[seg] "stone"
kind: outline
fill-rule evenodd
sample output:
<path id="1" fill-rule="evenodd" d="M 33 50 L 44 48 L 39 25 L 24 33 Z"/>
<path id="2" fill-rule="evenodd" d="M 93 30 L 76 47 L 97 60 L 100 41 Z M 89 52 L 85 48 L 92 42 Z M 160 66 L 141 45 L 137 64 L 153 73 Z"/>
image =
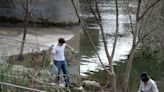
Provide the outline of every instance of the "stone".
<path id="1" fill-rule="evenodd" d="M 85 90 L 87 91 L 85 92 L 101 92 L 101 87 L 100 83 L 99 83 L 95 81 L 85 80 L 86 81 L 82 81 L 82 85 L 84 89 Z"/>

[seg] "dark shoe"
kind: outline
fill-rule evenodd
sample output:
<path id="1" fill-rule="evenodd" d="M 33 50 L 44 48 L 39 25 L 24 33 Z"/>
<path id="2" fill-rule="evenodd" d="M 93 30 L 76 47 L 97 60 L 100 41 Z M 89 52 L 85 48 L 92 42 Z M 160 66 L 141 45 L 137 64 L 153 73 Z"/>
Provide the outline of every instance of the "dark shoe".
<path id="1" fill-rule="evenodd" d="M 66 82 L 65 87 L 68 87 L 68 84 Z"/>
<path id="2" fill-rule="evenodd" d="M 73 85 L 69 84 L 66 84 L 65 87 L 73 88 Z"/>
<path id="3" fill-rule="evenodd" d="M 73 85 L 69 85 L 70 88 L 73 88 Z"/>

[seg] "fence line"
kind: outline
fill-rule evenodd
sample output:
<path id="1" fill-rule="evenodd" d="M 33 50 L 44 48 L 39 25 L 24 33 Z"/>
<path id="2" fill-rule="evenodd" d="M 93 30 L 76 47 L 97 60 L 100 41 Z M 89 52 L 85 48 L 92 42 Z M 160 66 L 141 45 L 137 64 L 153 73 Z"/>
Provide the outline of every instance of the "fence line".
<path id="1" fill-rule="evenodd" d="M 46 47 L 51 47 L 49 46 L 43 45 L 35 43 L 27 42 L 28 41 L 23 41 L 15 39 L 9 37 L 1 36 L 0 34 L 0 38 L 5 38 L 3 39 L 11 40 L 19 42 L 22 42 L 30 44 L 35 45 Z"/>
<path id="2" fill-rule="evenodd" d="M 25 87 L 12 84 L 3 82 L 0 82 L 0 85 L 4 85 L 14 87 L 22 89 L 28 90 L 36 92 L 47 92 L 45 91 L 36 89 Z"/>

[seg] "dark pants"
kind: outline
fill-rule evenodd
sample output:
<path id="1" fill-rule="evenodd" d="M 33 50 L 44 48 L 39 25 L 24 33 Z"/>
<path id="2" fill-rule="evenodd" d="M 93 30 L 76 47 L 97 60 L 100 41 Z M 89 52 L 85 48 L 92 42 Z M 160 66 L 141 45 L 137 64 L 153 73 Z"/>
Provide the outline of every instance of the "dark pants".
<path id="1" fill-rule="evenodd" d="M 62 70 L 64 75 L 66 86 L 68 86 L 69 82 L 68 72 L 67 69 L 67 65 L 66 61 L 58 61 L 54 60 L 54 64 L 55 64 L 58 70 L 56 80 L 58 84 L 60 79 L 60 74 L 62 68 Z"/>

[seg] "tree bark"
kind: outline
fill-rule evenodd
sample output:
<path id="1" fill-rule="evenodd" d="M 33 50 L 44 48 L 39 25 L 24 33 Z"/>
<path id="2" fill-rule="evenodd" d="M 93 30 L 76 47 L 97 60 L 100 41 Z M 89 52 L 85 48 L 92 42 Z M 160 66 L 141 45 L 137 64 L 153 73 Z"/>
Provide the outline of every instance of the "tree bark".
<path id="1" fill-rule="evenodd" d="M 130 52 L 128 60 L 128 65 L 127 63 L 126 69 L 124 75 L 123 89 L 123 92 L 129 92 L 128 88 L 129 86 L 130 70 L 131 71 L 132 64 L 135 51 L 135 48 L 132 48 Z"/>
<path id="2" fill-rule="evenodd" d="M 22 59 L 23 56 L 24 46 L 26 38 L 27 31 L 29 19 L 29 4 L 28 0 L 26 0 L 26 6 L 25 4 L 26 9 L 25 7 L 25 12 L 24 25 L 24 31 L 22 41 L 20 52 L 20 54 L 19 58 Z"/>

